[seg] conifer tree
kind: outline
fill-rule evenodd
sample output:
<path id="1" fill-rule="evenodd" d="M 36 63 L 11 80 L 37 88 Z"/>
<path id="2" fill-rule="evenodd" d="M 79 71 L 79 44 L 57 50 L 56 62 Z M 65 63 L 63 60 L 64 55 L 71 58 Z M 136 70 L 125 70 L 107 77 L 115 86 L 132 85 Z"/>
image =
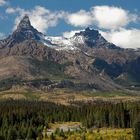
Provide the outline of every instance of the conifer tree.
<path id="1" fill-rule="evenodd" d="M 140 116 L 139 116 L 136 121 L 134 125 L 133 131 L 134 139 L 135 140 L 140 140 Z"/>

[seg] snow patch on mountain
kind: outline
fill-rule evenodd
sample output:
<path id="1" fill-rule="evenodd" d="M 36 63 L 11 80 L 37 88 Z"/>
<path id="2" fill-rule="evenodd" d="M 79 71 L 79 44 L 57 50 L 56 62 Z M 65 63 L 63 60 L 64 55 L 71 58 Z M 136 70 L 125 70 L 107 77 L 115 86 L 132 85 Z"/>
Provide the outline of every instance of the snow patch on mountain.
<path id="1" fill-rule="evenodd" d="M 45 45 L 49 47 L 53 48 L 58 51 L 64 50 L 67 51 L 71 50 L 73 51 L 77 51 L 80 49 L 78 48 L 77 48 L 72 40 L 64 37 L 58 36 L 59 37 L 45 36 L 41 36 L 40 39 L 41 42 Z"/>

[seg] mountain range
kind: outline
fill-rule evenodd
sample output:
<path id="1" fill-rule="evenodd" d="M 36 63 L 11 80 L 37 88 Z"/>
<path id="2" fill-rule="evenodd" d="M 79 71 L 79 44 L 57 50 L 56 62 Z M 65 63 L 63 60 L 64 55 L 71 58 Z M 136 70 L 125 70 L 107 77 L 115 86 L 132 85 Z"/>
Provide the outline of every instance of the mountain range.
<path id="1" fill-rule="evenodd" d="M 90 90 L 101 91 L 124 90 L 139 90 L 140 80 L 140 50 L 128 49 L 124 49 L 119 47 L 114 44 L 109 42 L 100 34 L 98 30 L 87 28 L 84 30 L 77 33 L 71 38 L 57 37 L 47 36 L 40 32 L 31 25 L 29 18 L 26 14 L 18 25 L 16 30 L 10 35 L 5 39 L 0 41 L 0 90 L 4 90 L 12 88 L 13 85 L 27 86 L 31 88 L 36 88 L 41 90 L 45 89 L 54 88 L 68 88 L 76 90 Z"/>

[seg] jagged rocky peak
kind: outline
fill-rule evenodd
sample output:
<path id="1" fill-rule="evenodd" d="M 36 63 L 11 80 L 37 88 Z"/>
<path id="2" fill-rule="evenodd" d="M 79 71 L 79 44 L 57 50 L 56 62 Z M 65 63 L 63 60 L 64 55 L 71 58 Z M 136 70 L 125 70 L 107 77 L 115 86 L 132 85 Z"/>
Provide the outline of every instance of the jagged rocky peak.
<path id="1" fill-rule="evenodd" d="M 76 42 L 82 42 L 79 44 L 86 46 L 86 47 L 95 48 L 107 48 L 114 49 L 118 48 L 116 49 L 120 48 L 118 47 L 113 44 L 108 42 L 99 32 L 99 31 L 88 27 L 84 30 L 79 32 L 80 33 L 75 33 L 74 37 L 73 37 Z"/>
<path id="2" fill-rule="evenodd" d="M 31 24 L 28 16 L 26 14 L 19 23 L 15 31 L 9 36 L 5 39 L 1 41 L 0 42 L 0 48 L 9 47 L 11 48 L 12 47 L 16 44 L 20 43 L 26 40 L 34 40 L 39 41 L 41 40 L 41 36 L 43 36 L 43 34 L 37 31 Z"/>
<path id="3" fill-rule="evenodd" d="M 99 46 L 104 44 L 107 43 L 107 42 L 99 32 L 100 31 L 92 29 L 88 27 L 83 31 L 78 32 L 80 33 L 75 33 L 74 38 L 76 38 L 78 40 L 82 38 L 82 42 L 84 42 L 84 44 L 85 44 L 89 47 L 99 47 Z"/>
<path id="4" fill-rule="evenodd" d="M 19 25 L 18 25 L 16 30 L 15 31 L 12 35 L 16 40 L 21 41 L 31 39 L 39 40 L 39 36 L 42 34 L 39 32 L 32 26 L 28 16 L 26 14 L 20 22 Z"/>
<path id="5" fill-rule="evenodd" d="M 20 28 L 28 29 L 32 28 L 28 15 L 25 15 L 22 19 L 17 27 L 17 29 L 22 29 Z"/>
<path id="6" fill-rule="evenodd" d="M 13 33 L 10 38 L 12 38 L 13 41 L 14 39 L 14 43 L 19 43 L 25 40 L 30 40 L 32 39 L 37 41 L 40 40 L 40 36 L 43 34 L 39 32 L 32 26 L 28 16 L 26 14 L 20 22 L 18 26 L 17 27 L 17 28 Z"/>
<path id="7" fill-rule="evenodd" d="M 93 38 L 96 39 L 100 36 L 101 36 L 101 35 L 98 30 L 90 29 L 88 26 L 84 31 L 80 31 L 80 32 L 75 34 L 75 36 L 77 36 L 81 35 L 85 37 L 88 37 L 89 39 L 89 37 L 93 39 Z"/>

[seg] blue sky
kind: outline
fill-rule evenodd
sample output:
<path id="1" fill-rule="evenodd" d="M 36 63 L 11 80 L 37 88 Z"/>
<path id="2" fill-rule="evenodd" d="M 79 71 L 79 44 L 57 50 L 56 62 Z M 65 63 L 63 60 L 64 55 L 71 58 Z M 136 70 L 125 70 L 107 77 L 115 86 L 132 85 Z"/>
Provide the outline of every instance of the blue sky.
<path id="1" fill-rule="evenodd" d="M 139 19 L 140 15 L 140 0 L 83 0 L 0 0 L 0 36 L 6 36 L 12 32 L 24 14 L 28 14 L 31 20 L 32 25 L 36 27 L 40 31 L 48 35 L 62 35 L 66 32 L 65 36 L 75 31 L 78 31 L 89 26 L 90 27 L 100 30 L 103 35 L 110 41 L 119 45 L 123 47 L 131 47 L 132 45 L 132 39 L 134 43 L 134 47 L 137 48 L 140 44 L 140 42 L 135 42 L 134 38 L 140 37 L 140 23 Z M 124 39 L 131 40 L 131 42 L 124 41 Z M 119 41 L 115 40 L 116 36 Z M 121 38 L 118 37 L 121 36 Z"/>

